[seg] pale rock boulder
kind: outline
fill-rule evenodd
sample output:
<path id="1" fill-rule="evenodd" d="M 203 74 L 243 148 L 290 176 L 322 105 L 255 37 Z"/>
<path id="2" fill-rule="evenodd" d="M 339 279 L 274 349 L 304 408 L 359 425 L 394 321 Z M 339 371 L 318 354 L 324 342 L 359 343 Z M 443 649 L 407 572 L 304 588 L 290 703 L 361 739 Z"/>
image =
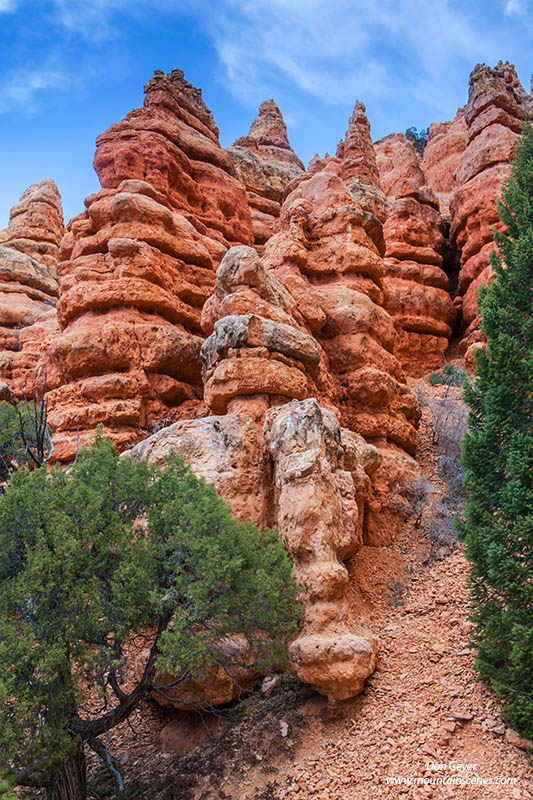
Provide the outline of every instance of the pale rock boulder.
<path id="1" fill-rule="evenodd" d="M 242 413 L 207 417 L 196 419 L 179 421 L 158 431 L 125 453 L 136 460 L 146 460 L 148 464 L 164 465 L 169 454 L 173 451 L 181 453 L 196 474 L 215 486 L 218 492 L 229 504 L 234 515 L 243 520 L 251 519 L 262 528 L 270 523 L 266 491 L 268 472 L 262 440 L 258 434 L 256 422 L 251 416 Z"/>
<path id="2" fill-rule="evenodd" d="M 207 406 L 212 412 L 221 413 L 238 409 L 262 416 L 270 406 L 312 396 L 326 396 L 328 392 L 328 381 L 326 357 L 314 337 L 294 298 L 280 280 L 266 268 L 259 256 L 252 248 L 241 246 L 228 251 L 217 271 L 215 291 L 204 307 L 202 317 L 203 330 L 210 335 L 202 347 L 201 355 L 205 390 L 204 399 Z"/>
<path id="3" fill-rule="evenodd" d="M 344 448 L 341 428 L 335 415 L 319 406 L 315 398 L 300 402 L 296 401 L 268 411 L 265 421 L 265 437 L 274 472 L 274 501 L 277 511 L 278 530 L 286 548 L 293 559 L 296 579 L 304 589 L 303 604 L 304 612 L 301 629 L 290 646 L 290 665 L 296 676 L 333 700 L 344 700 L 360 692 L 366 679 L 377 665 L 378 639 L 370 632 L 361 630 L 352 616 L 347 599 L 348 573 L 343 562 L 355 555 L 362 543 L 363 504 L 368 494 L 369 479 L 364 465 L 370 473 L 380 461 L 377 452 L 351 431 L 345 434 L 351 441 Z M 363 456 L 356 461 L 346 454 L 351 444 L 352 451 L 359 449 Z"/>
<path id="4" fill-rule="evenodd" d="M 371 475 L 378 469 L 381 460 L 378 451 L 355 433 L 341 428 L 334 414 L 311 399 L 271 407 L 263 419 L 243 412 L 179 422 L 154 434 L 125 454 L 135 459 L 145 459 L 149 463 L 164 464 L 171 451 L 181 451 L 195 473 L 214 485 L 240 519 L 251 519 L 260 526 L 276 526 L 295 565 L 295 576 L 303 590 L 304 622 L 290 650 L 291 667 L 296 675 L 333 699 L 345 699 L 361 691 L 365 678 L 374 668 L 377 656 L 377 640 L 372 634 L 363 631 L 347 602 L 348 574 L 343 562 L 356 554 L 363 541 L 366 502 L 370 495 Z M 236 697 L 253 673 L 252 668 L 236 676 L 232 690 L 226 676 L 213 669 L 209 675 L 172 688 L 187 708 L 209 696 L 215 706 Z M 162 682 L 173 683 L 167 676 L 159 676 Z M 153 697 L 162 703 L 166 701 L 155 692 Z"/>

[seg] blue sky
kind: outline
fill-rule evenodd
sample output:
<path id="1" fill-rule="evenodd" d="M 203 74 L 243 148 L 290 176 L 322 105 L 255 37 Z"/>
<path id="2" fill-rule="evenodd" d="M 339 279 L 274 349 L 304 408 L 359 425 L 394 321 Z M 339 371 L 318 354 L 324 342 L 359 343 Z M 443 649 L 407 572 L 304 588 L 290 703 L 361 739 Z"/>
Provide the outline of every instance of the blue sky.
<path id="1" fill-rule="evenodd" d="M 49 176 L 55 179 L 61 191 L 67 219 L 83 210 L 83 198 L 100 187 L 92 166 L 95 137 L 143 102 L 143 86 L 156 69 L 182 68 L 192 84 L 201 87 L 220 129 L 224 147 L 247 132 L 261 101 L 274 96 L 284 114 L 293 146 L 306 164 L 314 153 L 334 152 L 357 98 L 365 102 L 375 139 L 413 125 L 421 129 L 431 122 L 450 119 L 467 98 L 469 72 L 478 61 L 494 65 L 500 58 L 514 63 L 527 90 L 533 66 L 533 0 L 302 0 L 37 0 L 0 0 L 0 229 L 7 224 L 9 209 L 28 185 Z"/>

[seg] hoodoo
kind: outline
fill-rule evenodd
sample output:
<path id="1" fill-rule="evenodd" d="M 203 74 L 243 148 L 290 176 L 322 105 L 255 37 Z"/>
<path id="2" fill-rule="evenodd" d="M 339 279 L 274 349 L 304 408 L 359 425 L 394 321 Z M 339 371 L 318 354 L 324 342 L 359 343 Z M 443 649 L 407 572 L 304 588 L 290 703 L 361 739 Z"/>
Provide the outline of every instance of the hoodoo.
<path id="1" fill-rule="evenodd" d="M 234 163 L 236 175 L 246 187 L 248 199 L 252 216 L 255 245 L 260 253 L 266 242 L 276 230 L 284 191 L 287 184 L 305 171 L 304 165 L 293 151 L 288 138 L 287 129 L 281 113 L 274 100 L 267 100 L 260 105 L 258 118 L 253 122 L 248 135 L 237 139 L 228 151 Z"/>
<path id="2" fill-rule="evenodd" d="M 391 204 L 384 228 L 386 245 L 385 262 L 385 307 L 401 328 L 395 352 L 408 375 L 420 376 L 440 366 L 449 342 L 456 313 L 449 292 L 449 280 L 442 267 L 445 242 L 443 235 L 443 223 L 435 195 L 427 184 L 414 147 L 402 133 L 382 139 L 375 147 L 382 186 Z"/>
<path id="3" fill-rule="evenodd" d="M 493 69 L 484 65 L 477 65 L 470 77 L 469 99 L 464 112 L 466 126 L 467 144 L 455 172 L 455 183 L 451 199 L 451 241 L 460 253 L 459 294 L 462 298 L 463 325 L 467 329 L 462 344 L 462 350 L 471 352 L 482 338 L 479 328 L 480 321 L 477 312 L 477 298 L 479 287 L 491 280 L 492 272 L 489 262 L 489 255 L 494 246 L 493 241 L 493 227 L 501 228 L 497 207 L 502 183 L 509 175 L 509 163 L 513 156 L 525 120 L 533 111 L 533 100 L 520 85 L 514 66 L 501 62 Z"/>
<path id="4" fill-rule="evenodd" d="M 56 274 L 59 246 L 63 232 L 63 213 L 60 195 L 55 183 L 49 179 L 29 187 L 16 205 L 12 208 L 8 227 L 0 233 L 0 380 L 4 381 L 19 399 L 32 396 L 35 384 L 35 373 L 41 357 L 47 350 L 59 331 L 56 312 L 58 289 Z"/>
<path id="5" fill-rule="evenodd" d="M 216 268 L 230 245 L 253 243 L 252 224 L 245 190 L 233 174 L 233 162 L 218 142 L 218 130 L 199 90 L 187 82 L 179 69 L 166 76 L 159 71 L 145 87 L 145 106 L 132 112 L 98 139 L 94 165 L 102 184 L 102 191 L 86 199 L 86 212 L 72 220 L 63 239 L 58 270 L 60 285 L 58 312 L 61 334 L 47 353 L 46 364 L 50 406 L 50 421 L 56 433 L 56 457 L 61 460 L 71 459 L 78 444 L 92 440 L 96 426 L 102 422 L 106 433 L 121 448 L 145 437 L 153 423 L 197 414 L 202 402 L 200 351 L 203 339 L 200 321 L 202 305 L 213 290 Z"/>

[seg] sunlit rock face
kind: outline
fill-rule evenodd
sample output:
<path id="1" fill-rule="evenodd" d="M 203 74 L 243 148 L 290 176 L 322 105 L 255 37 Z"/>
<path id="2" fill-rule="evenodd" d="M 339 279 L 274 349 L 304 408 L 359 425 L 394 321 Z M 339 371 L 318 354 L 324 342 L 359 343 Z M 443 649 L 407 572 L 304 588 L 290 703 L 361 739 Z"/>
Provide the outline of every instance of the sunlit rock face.
<path id="1" fill-rule="evenodd" d="M 414 147 L 403 134 L 394 134 L 376 143 L 375 148 L 381 183 L 391 205 L 383 229 L 386 243 L 384 284 L 385 290 L 384 306 L 398 325 L 399 331 L 395 352 L 407 374 L 418 377 L 440 366 L 449 342 L 456 313 L 449 292 L 449 280 L 443 269 L 443 255 L 445 246 L 443 223 L 435 195 L 427 183 Z"/>
<path id="2" fill-rule="evenodd" d="M 467 328 L 462 344 L 465 353 L 476 347 L 482 338 L 479 326 L 477 299 L 479 287 L 490 282 L 492 275 L 489 258 L 493 245 L 493 228 L 503 229 L 497 210 L 497 201 L 500 195 L 502 182 L 508 177 L 510 166 L 525 119 L 533 111 L 533 101 L 520 84 L 514 66 L 500 61 L 494 69 L 484 65 L 477 65 L 470 76 L 469 99 L 464 112 L 466 127 L 467 144 L 455 172 L 455 184 L 451 199 L 451 241 L 460 253 L 459 294 L 462 298 L 463 325 Z"/>
<path id="3" fill-rule="evenodd" d="M 453 121 L 438 123 L 432 123 L 429 128 L 427 142 L 423 154 L 422 167 L 427 184 L 433 191 L 438 201 L 441 214 L 444 220 L 450 220 L 450 197 L 454 184 L 454 175 L 467 144 L 467 131 L 464 113 L 464 109 L 460 107 Z"/>
<path id="4" fill-rule="evenodd" d="M 181 417 L 191 417 L 203 413 L 200 350 L 204 338 L 200 323 L 202 306 L 213 290 L 216 268 L 231 244 L 253 242 L 252 224 L 245 189 L 234 176 L 232 158 L 220 147 L 216 125 L 198 90 L 188 83 L 179 69 L 166 76 L 160 72 L 146 85 L 144 108 L 137 109 L 98 138 L 94 164 L 103 189 L 86 199 L 86 211 L 71 221 L 62 241 L 58 271 L 60 281 L 58 315 L 62 333 L 49 350 L 43 366 L 48 376 L 51 423 L 56 432 L 56 456 L 60 461 L 72 458 L 78 442 L 83 445 L 92 439 L 96 426 L 103 423 L 106 434 L 121 448 L 141 440 L 153 425 Z"/>
<path id="5" fill-rule="evenodd" d="M 52 180 L 45 180 L 28 188 L 11 211 L 8 228 L 0 232 L 0 380 L 5 381 L 17 399 L 31 398 L 35 387 L 35 372 L 41 356 L 59 332 L 55 307 L 58 294 L 56 270 L 59 247 L 63 231 L 63 216 L 61 200 L 57 187 Z"/>
<path id="6" fill-rule="evenodd" d="M 49 178 L 27 188 L 17 204 L 11 209 L 9 226 L 0 233 L 0 245 L 9 247 L 26 254 L 39 263 L 45 265 L 53 275 L 57 264 L 60 244 L 63 232 L 63 215 L 61 198 L 55 182 Z"/>
<path id="7" fill-rule="evenodd" d="M 276 230 L 285 186 L 296 177 L 305 172 L 304 166 L 291 147 L 282 115 L 274 100 L 267 100 L 260 105 L 258 118 L 253 122 L 248 135 L 238 139 L 228 150 L 235 166 L 235 173 L 246 188 L 252 216 L 255 246 L 261 254 L 265 243 Z"/>

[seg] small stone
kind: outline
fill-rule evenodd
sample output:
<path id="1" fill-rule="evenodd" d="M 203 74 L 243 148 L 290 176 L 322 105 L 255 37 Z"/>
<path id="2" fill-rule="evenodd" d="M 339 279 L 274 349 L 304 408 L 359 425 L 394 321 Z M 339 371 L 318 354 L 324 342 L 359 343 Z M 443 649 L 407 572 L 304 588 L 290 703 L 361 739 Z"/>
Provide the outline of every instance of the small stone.
<path id="1" fill-rule="evenodd" d="M 469 712 L 459 710 L 455 710 L 450 712 L 452 717 L 457 720 L 462 721 L 471 721 L 473 718 L 473 714 Z"/>
<path id="2" fill-rule="evenodd" d="M 282 720 L 280 723 L 281 736 L 286 739 L 288 732 L 288 725 L 286 721 Z"/>
<path id="3" fill-rule="evenodd" d="M 505 733 L 505 740 L 511 745 L 525 750 L 533 747 L 533 741 L 525 738 L 521 737 L 517 732 L 510 728 L 506 728 Z"/>
<path id="4" fill-rule="evenodd" d="M 260 692 L 262 697 L 266 698 L 270 698 L 274 692 L 275 689 L 281 685 L 282 679 L 280 675 L 271 675 L 264 678 L 261 684 Z"/>

